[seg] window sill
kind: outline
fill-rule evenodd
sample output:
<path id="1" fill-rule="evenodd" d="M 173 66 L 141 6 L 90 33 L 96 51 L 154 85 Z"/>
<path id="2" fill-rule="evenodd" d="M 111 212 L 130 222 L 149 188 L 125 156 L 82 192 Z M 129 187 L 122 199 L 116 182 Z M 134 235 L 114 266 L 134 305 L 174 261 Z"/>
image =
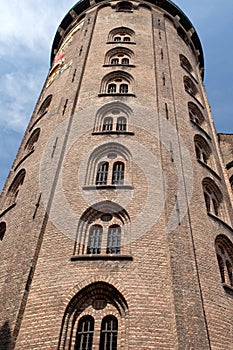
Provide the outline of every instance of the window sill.
<path id="1" fill-rule="evenodd" d="M 209 164 L 207 164 L 202 161 L 198 159 L 197 158 L 198 163 L 202 165 L 204 167 L 209 171 L 210 171 L 212 175 L 216 177 L 217 179 L 221 181 L 221 177 L 211 168 L 207 165 Z"/>
<path id="2" fill-rule="evenodd" d="M 99 97 L 108 96 L 120 96 L 125 97 L 123 96 L 127 97 L 132 96 L 132 97 L 136 97 L 136 95 L 132 93 L 99 93 L 98 95 Z"/>
<path id="3" fill-rule="evenodd" d="M 87 261 L 94 260 L 119 260 L 132 261 L 133 259 L 134 258 L 130 255 L 112 254 L 89 254 L 85 255 L 75 255 L 70 258 L 71 261 L 84 261 L 89 260 Z"/>
<path id="4" fill-rule="evenodd" d="M 25 155 L 27 156 L 25 156 L 20 160 L 16 166 L 15 165 L 14 171 L 16 171 L 23 162 L 33 153 L 34 153 L 35 149 L 34 148 L 30 151 L 28 151 L 30 152 Z"/>
<path id="5" fill-rule="evenodd" d="M 4 216 L 5 214 L 16 206 L 16 202 L 15 202 L 11 205 L 0 214 L 0 218 Z"/>
<path id="6" fill-rule="evenodd" d="M 129 64 L 104 64 L 103 67 L 135 67 L 135 65 Z"/>
<path id="7" fill-rule="evenodd" d="M 119 190 L 117 189 L 126 190 L 132 190 L 135 188 L 131 185 L 89 185 L 81 187 L 83 188 L 81 189 L 85 190 Z"/>
<path id="8" fill-rule="evenodd" d="M 108 41 L 107 44 L 122 44 L 120 45 L 125 44 L 130 44 L 133 45 L 131 44 L 136 45 L 136 42 L 128 41 Z"/>
<path id="9" fill-rule="evenodd" d="M 192 120 L 190 120 L 192 124 L 193 123 L 209 140 L 211 140 L 211 138 L 205 130 L 199 125 L 194 121 Z"/>
<path id="10" fill-rule="evenodd" d="M 134 135 L 134 132 L 126 131 L 116 131 L 110 130 L 112 131 L 96 131 L 92 132 L 92 135 Z"/>
<path id="11" fill-rule="evenodd" d="M 233 233 L 233 228 L 217 216 L 209 212 L 207 212 L 208 216 L 210 217 L 219 223 L 222 224 L 222 225 Z"/>
<path id="12" fill-rule="evenodd" d="M 223 283 L 223 287 L 226 292 L 232 296 L 233 296 L 233 287 L 225 283 Z"/>

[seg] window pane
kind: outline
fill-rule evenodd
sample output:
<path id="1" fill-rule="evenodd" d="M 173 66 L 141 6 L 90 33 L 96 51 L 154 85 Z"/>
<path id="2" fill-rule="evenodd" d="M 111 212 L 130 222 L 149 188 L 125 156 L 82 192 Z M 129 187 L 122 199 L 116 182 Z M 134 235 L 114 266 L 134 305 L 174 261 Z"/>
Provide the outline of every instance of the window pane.
<path id="1" fill-rule="evenodd" d="M 118 58 L 114 58 L 111 60 L 111 64 L 115 65 L 113 64 L 119 64 L 119 59 Z"/>
<path id="2" fill-rule="evenodd" d="M 103 127 L 103 131 L 111 131 L 113 126 L 113 119 L 110 117 L 106 117 L 104 120 Z"/>
<path id="3" fill-rule="evenodd" d="M 128 93 L 128 85 L 126 84 L 121 84 L 120 87 L 120 93 Z"/>
<path id="4" fill-rule="evenodd" d="M 107 250 L 107 254 L 120 254 L 121 238 L 121 229 L 119 225 L 113 225 L 109 227 L 108 231 Z"/>
<path id="5" fill-rule="evenodd" d="M 115 162 L 113 166 L 112 183 L 113 184 L 124 184 L 124 163 L 122 162 Z"/>
<path id="6" fill-rule="evenodd" d="M 101 325 L 101 329 L 100 344 L 99 350 L 117 350 L 117 336 L 118 326 L 118 322 L 116 318 L 112 316 L 108 316 L 104 318 Z"/>
<path id="7" fill-rule="evenodd" d="M 94 321 L 93 317 L 89 316 L 88 316 L 81 319 L 78 324 L 77 334 L 76 335 L 75 350 L 91 350 L 92 348 L 93 337 L 94 327 Z"/>
<path id="8" fill-rule="evenodd" d="M 102 234 L 102 227 L 99 225 L 95 225 L 90 228 L 89 239 L 87 250 L 87 254 L 100 254 L 101 252 Z"/>
<path id="9" fill-rule="evenodd" d="M 123 65 L 128 65 L 129 63 L 129 59 L 127 58 L 123 58 L 121 62 Z"/>
<path id="10" fill-rule="evenodd" d="M 126 131 L 126 118 L 124 117 L 119 117 L 117 120 L 116 130 L 119 131 Z"/>
<path id="11" fill-rule="evenodd" d="M 116 93 L 116 84 L 110 84 L 109 83 L 107 92 L 110 93 Z"/>
<path id="12" fill-rule="evenodd" d="M 107 184 L 108 170 L 109 165 L 108 162 L 102 162 L 98 167 L 96 178 L 96 185 L 105 185 Z"/>

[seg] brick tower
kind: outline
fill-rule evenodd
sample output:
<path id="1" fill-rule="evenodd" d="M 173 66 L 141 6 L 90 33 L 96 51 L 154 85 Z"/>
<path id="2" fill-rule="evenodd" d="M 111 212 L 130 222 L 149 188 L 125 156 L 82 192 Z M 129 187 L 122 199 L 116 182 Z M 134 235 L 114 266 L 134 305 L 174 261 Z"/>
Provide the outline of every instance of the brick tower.
<path id="1" fill-rule="evenodd" d="M 53 43 L 50 70 L 1 196 L 0 226 L 1 272 L 1 310 L 0 349 L 32 350 L 36 349 L 115 350 L 137 350 L 160 349 L 201 350 L 214 349 L 229 350 L 233 348 L 233 242 L 231 188 L 222 158 L 203 84 L 203 57 L 201 43 L 187 16 L 170 0 L 126 1 L 83 0 L 75 5 L 60 24 Z M 223 148 L 226 143 L 230 150 L 225 153 L 229 169 L 233 165 L 230 144 L 222 135 Z"/>

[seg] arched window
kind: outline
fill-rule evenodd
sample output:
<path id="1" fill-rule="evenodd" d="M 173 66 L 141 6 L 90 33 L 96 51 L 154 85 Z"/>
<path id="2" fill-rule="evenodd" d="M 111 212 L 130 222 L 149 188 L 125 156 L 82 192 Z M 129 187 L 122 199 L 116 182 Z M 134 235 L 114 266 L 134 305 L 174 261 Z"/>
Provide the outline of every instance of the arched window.
<path id="1" fill-rule="evenodd" d="M 26 173 L 25 169 L 21 169 L 15 177 L 8 190 L 7 195 L 9 203 L 8 204 L 10 205 L 14 203 L 15 202 L 19 192 L 20 187 L 22 186 L 25 178 Z"/>
<path id="2" fill-rule="evenodd" d="M 181 54 L 180 57 L 180 63 L 183 68 L 187 71 L 192 74 L 193 70 L 192 66 L 188 60 L 185 56 Z"/>
<path id="3" fill-rule="evenodd" d="M 3 240 L 6 230 L 6 223 L 5 222 L 1 222 L 0 225 L 0 240 Z"/>
<path id="4" fill-rule="evenodd" d="M 93 205 L 84 212 L 79 221 L 75 246 L 75 254 L 80 255 L 84 255 L 91 254 L 95 255 L 112 254 L 127 254 L 129 247 L 129 229 L 130 219 L 128 214 L 122 207 L 115 203 L 110 201 L 103 201 Z"/>
<path id="5" fill-rule="evenodd" d="M 102 79 L 100 90 L 100 95 L 105 94 L 116 94 L 114 93 L 120 94 L 124 94 L 133 93 L 134 85 L 134 80 L 132 76 L 128 73 L 123 71 L 116 71 L 108 74 Z"/>
<path id="6" fill-rule="evenodd" d="M 132 29 L 125 27 L 119 27 L 111 30 L 108 36 L 108 42 L 133 42 L 134 40 L 135 33 Z M 129 6 L 128 2 L 127 5 L 128 6 Z"/>
<path id="7" fill-rule="evenodd" d="M 103 230 L 102 226 L 98 225 L 94 225 L 90 227 L 89 238 L 87 250 L 87 254 L 100 254 L 101 252 L 102 236 Z"/>
<path id="8" fill-rule="evenodd" d="M 117 85 L 112 83 L 111 83 L 109 84 L 108 85 L 107 92 L 111 94 L 114 93 L 118 92 L 117 91 Z"/>
<path id="9" fill-rule="evenodd" d="M 194 139 L 196 155 L 197 159 L 202 162 L 209 165 L 210 167 L 210 162 L 211 150 L 207 142 L 203 137 L 199 135 L 195 135 Z"/>
<path id="10" fill-rule="evenodd" d="M 124 1 L 117 3 L 116 10 L 116 11 L 123 12 L 132 12 L 133 6 L 132 8 L 132 3 L 131 3 L 128 1 Z"/>
<path id="11" fill-rule="evenodd" d="M 105 117 L 103 123 L 103 129 L 101 130 L 106 131 L 112 131 L 113 127 L 113 118 L 111 117 Z"/>
<path id="12" fill-rule="evenodd" d="M 88 161 L 87 167 L 87 171 L 85 179 L 85 186 L 91 186 L 95 185 L 99 186 L 104 185 L 109 185 L 109 186 L 122 184 L 127 185 L 131 185 L 131 161 L 131 154 L 126 147 L 118 143 L 114 142 L 109 142 L 96 148 L 91 154 Z"/>
<path id="13" fill-rule="evenodd" d="M 125 349 L 125 346 L 128 342 L 128 317 L 126 317 L 128 310 L 128 305 L 124 296 L 117 289 L 113 284 L 99 281 L 86 285 L 81 282 L 77 287 L 78 292 L 72 297 L 65 310 L 62 323 L 57 350 L 71 349 L 80 350 L 90 350 L 94 347 L 100 350 L 110 350 Z M 74 335 L 75 337 L 74 347 L 72 346 Z M 122 331 L 118 333 L 118 328 Z"/>
<path id="14" fill-rule="evenodd" d="M 105 65 L 110 65 L 108 64 L 115 65 L 129 65 L 130 63 L 130 61 L 132 61 L 134 56 L 134 52 L 128 48 L 121 46 L 120 48 L 119 46 L 111 49 L 106 53 L 105 58 Z"/>
<path id="15" fill-rule="evenodd" d="M 25 146 L 25 150 L 30 151 L 34 149 L 34 144 L 38 141 L 40 133 L 40 129 L 38 128 L 34 130 L 28 140 Z"/>
<path id="16" fill-rule="evenodd" d="M 111 60 L 111 64 L 114 65 L 118 65 L 119 63 L 119 58 L 112 58 Z"/>
<path id="17" fill-rule="evenodd" d="M 197 106 L 197 105 L 192 102 L 188 102 L 188 107 L 190 120 L 196 124 L 201 126 L 203 124 L 204 120 L 203 114 Z"/>
<path id="18" fill-rule="evenodd" d="M 107 162 L 101 162 L 98 166 L 96 177 L 96 185 L 105 185 L 107 184 L 108 176 L 109 163 Z"/>
<path id="19" fill-rule="evenodd" d="M 184 80 L 184 85 L 186 92 L 187 92 L 194 97 L 196 97 L 198 93 L 197 87 L 196 86 L 193 82 L 189 77 L 185 76 L 183 80 Z"/>
<path id="20" fill-rule="evenodd" d="M 112 184 L 118 185 L 120 184 L 124 184 L 124 163 L 122 162 L 116 162 L 113 164 L 112 179 Z"/>
<path id="21" fill-rule="evenodd" d="M 122 58 L 121 61 L 121 63 L 124 65 L 128 65 L 129 63 L 129 59 L 125 57 L 126 58 Z"/>
<path id="22" fill-rule="evenodd" d="M 47 113 L 47 112 L 52 100 L 52 95 L 48 95 L 44 101 L 41 105 L 38 112 L 38 115 L 42 116 L 43 115 L 46 113 Z"/>
<path id="23" fill-rule="evenodd" d="M 117 119 L 116 130 L 119 131 L 126 131 L 127 129 L 127 121 L 125 117 L 118 117 Z"/>
<path id="24" fill-rule="evenodd" d="M 117 350 L 117 340 L 118 326 L 118 322 L 115 316 L 107 316 L 102 320 L 101 329 L 100 341 L 100 345 L 99 349 L 102 350 Z"/>
<path id="25" fill-rule="evenodd" d="M 121 229 L 119 225 L 113 225 L 109 227 L 108 232 L 107 247 L 107 251 L 106 249 L 107 254 L 120 254 L 121 242 Z"/>
<path id="26" fill-rule="evenodd" d="M 119 92 L 122 93 L 128 93 L 128 84 L 120 84 Z"/>
<path id="27" fill-rule="evenodd" d="M 216 243 L 215 243 L 217 259 L 222 283 L 230 286 L 233 287 L 233 245 L 231 241 L 225 236 L 223 235 L 218 235 L 216 239 Z"/>
<path id="28" fill-rule="evenodd" d="M 115 102 L 113 102 L 106 104 L 100 108 L 96 115 L 95 122 L 94 132 L 102 132 L 104 131 L 109 132 L 113 131 L 114 133 L 115 131 L 122 132 L 127 132 L 128 130 L 128 125 L 129 119 L 132 113 L 132 111 L 130 107 L 119 101 Z M 112 126 L 111 128 L 111 124 L 112 122 Z"/>
<path id="29" fill-rule="evenodd" d="M 91 316 L 83 316 L 79 321 L 76 335 L 75 350 L 91 350 L 92 348 L 94 329 L 94 318 Z"/>
<path id="30" fill-rule="evenodd" d="M 205 178 L 203 181 L 203 187 L 204 195 L 206 206 L 207 212 L 215 215 L 216 216 L 220 216 L 220 212 L 222 200 L 222 194 L 218 187 L 213 180 L 209 178 Z"/>

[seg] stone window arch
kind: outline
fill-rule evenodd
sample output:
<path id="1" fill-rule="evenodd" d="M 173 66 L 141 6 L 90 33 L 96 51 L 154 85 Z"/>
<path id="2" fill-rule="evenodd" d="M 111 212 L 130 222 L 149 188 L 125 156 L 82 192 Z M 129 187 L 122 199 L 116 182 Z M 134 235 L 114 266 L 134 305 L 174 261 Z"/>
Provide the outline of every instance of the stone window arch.
<path id="1" fill-rule="evenodd" d="M 121 144 L 113 142 L 109 142 L 111 143 L 104 144 L 96 148 L 92 153 L 89 158 L 87 166 L 86 182 L 85 185 L 89 186 L 94 185 L 98 186 L 115 185 L 131 185 L 131 161 L 132 157 L 131 154 L 127 148 Z M 118 165 L 120 168 L 116 169 Z"/>
<path id="2" fill-rule="evenodd" d="M 91 349 L 91 347 L 79 347 L 80 342 L 87 343 L 87 338 L 90 338 L 90 344 L 93 338 L 99 343 L 99 349 L 110 349 L 115 350 L 119 348 L 127 350 L 128 338 L 128 304 L 122 293 L 111 284 L 103 281 L 97 281 L 84 287 L 75 294 L 66 307 L 62 321 L 58 347 L 58 350 L 71 349 L 83 349 L 81 350 Z"/>
<path id="3" fill-rule="evenodd" d="M 212 153 L 211 149 L 207 141 L 200 135 L 195 135 L 194 138 L 195 149 L 197 160 L 201 161 L 201 162 L 206 164 L 211 167 L 213 162 L 211 158 Z"/>
<path id="4" fill-rule="evenodd" d="M 117 47 L 108 51 L 105 56 L 105 65 L 128 65 L 132 64 L 132 62 L 134 55 L 133 51 L 127 48 L 123 47 Z"/>
<path id="5" fill-rule="evenodd" d="M 202 126 L 204 122 L 204 117 L 198 106 L 192 102 L 188 102 L 188 107 L 190 120 L 194 123 L 200 126 Z"/>
<path id="6" fill-rule="evenodd" d="M 193 68 L 190 62 L 189 61 L 184 55 L 181 54 L 179 55 L 180 59 L 180 63 L 181 67 L 185 69 L 185 70 L 191 74 L 193 74 L 194 70 L 193 72 Z"/>
<path id="7" fill-rule="evenodd" d="M 4 222 L 0 222 L 0 240 L 2 241 L 4 237 L 6 230 L 6 223 Z"/>
<path id="8" fill-rule="evenodd" d="M 52 100 L 52 96 L 51 94 L 47 96 L 41 105 L 39 109 L 37 114 L 38 116 L 42 116 L 46 114 L 47 113 Z"/>
<path id="9" fill-rule="evenodd" d="M 39 138 L 40 134 L 40 128 L 36 128 L 32 133 L 27 141 L 25 146 L 25 150 L 29 152 L 33 150 L 34 150 L 34 146 L 37 142 Z"/>
<path id="10" fill-rule="evenodd" d="M 110 94 L 108 95 L 115 94 L 133 94 L 134 88 L 134 80 L 133 78 L 129 73 L 121 71 L 115 71 L 117 72 L 112 72 L 106 75 L 102 80 L 100 90 L 100 95 L 105 94 Z"/>
<path id="11" fill-rule="evenodd" d="M 216 239 L 215 244 L 217 259 L 222 283 L 230 286 L 233 287 L 233 245 L 232 243 L 226 236 L 222 235 L 218 235 Z"/>
<path id="12" fill-rule="evenodd" d="M 192 80 L 187 76 L 184 76 L 183 80 L 184 84 L 185 91 L 192 96 L 196 98 L 200 97 L 197 95 L 199 95 L 198 90 L 196 86 Z"/>
<path id="13" fill-rule="evenodd" d="M 135 34 L 135 32 L 131 29 L 127 27 L 119 27 L 112 29 L 109 33 L 108 38 L 108 42 L 117 42 L 130 43 L 134 42 Z"/>
<path id="14" fill-rule="evenodd" d="M 118 132 L 124 133 L 129 131 L 129 123 L 132 113 L 133 113 L 131 108 L 125 104 L 121 102 L 117 101 L 118 102 L 113 102 L 105 105 L 99 109 L 96 115 L 94 130 L 94 132 L 106 132 L 111 133 Z"/>
<path id="15" fill-rule="evenodd" d="M 109 201 L 104 201 L 94 205 L 86 210 L 80 218 L 77 231 L 77 235 L 74 254 L 78 256 L 87 255 L 101 255 L 124 254 L 128 252 L 129 248 L 127 244 L 130 242 L 130 219 L 128 214 L 119 204 Z"/>
<path id="16" fill-rule="evenodd" d="M 213 180 L 209 178 L 205 178 L 203 181 L 203 189 L 206 207 L 207 212 L 216 216 L 221 217 L 222 215 L 223 200 L 223 196 L 220 190 L 216 184 Z"/>
<path id="17" fill-rule="evenodd" d="M 16 201 L 20 188 L 23 184 L 26 174 L 26 173 L 25 169 L 21 169 L 15 177 L 10 186 L 7 193 L 7 197 L 8 205 L 11 205 L 16 202 Z"/>

